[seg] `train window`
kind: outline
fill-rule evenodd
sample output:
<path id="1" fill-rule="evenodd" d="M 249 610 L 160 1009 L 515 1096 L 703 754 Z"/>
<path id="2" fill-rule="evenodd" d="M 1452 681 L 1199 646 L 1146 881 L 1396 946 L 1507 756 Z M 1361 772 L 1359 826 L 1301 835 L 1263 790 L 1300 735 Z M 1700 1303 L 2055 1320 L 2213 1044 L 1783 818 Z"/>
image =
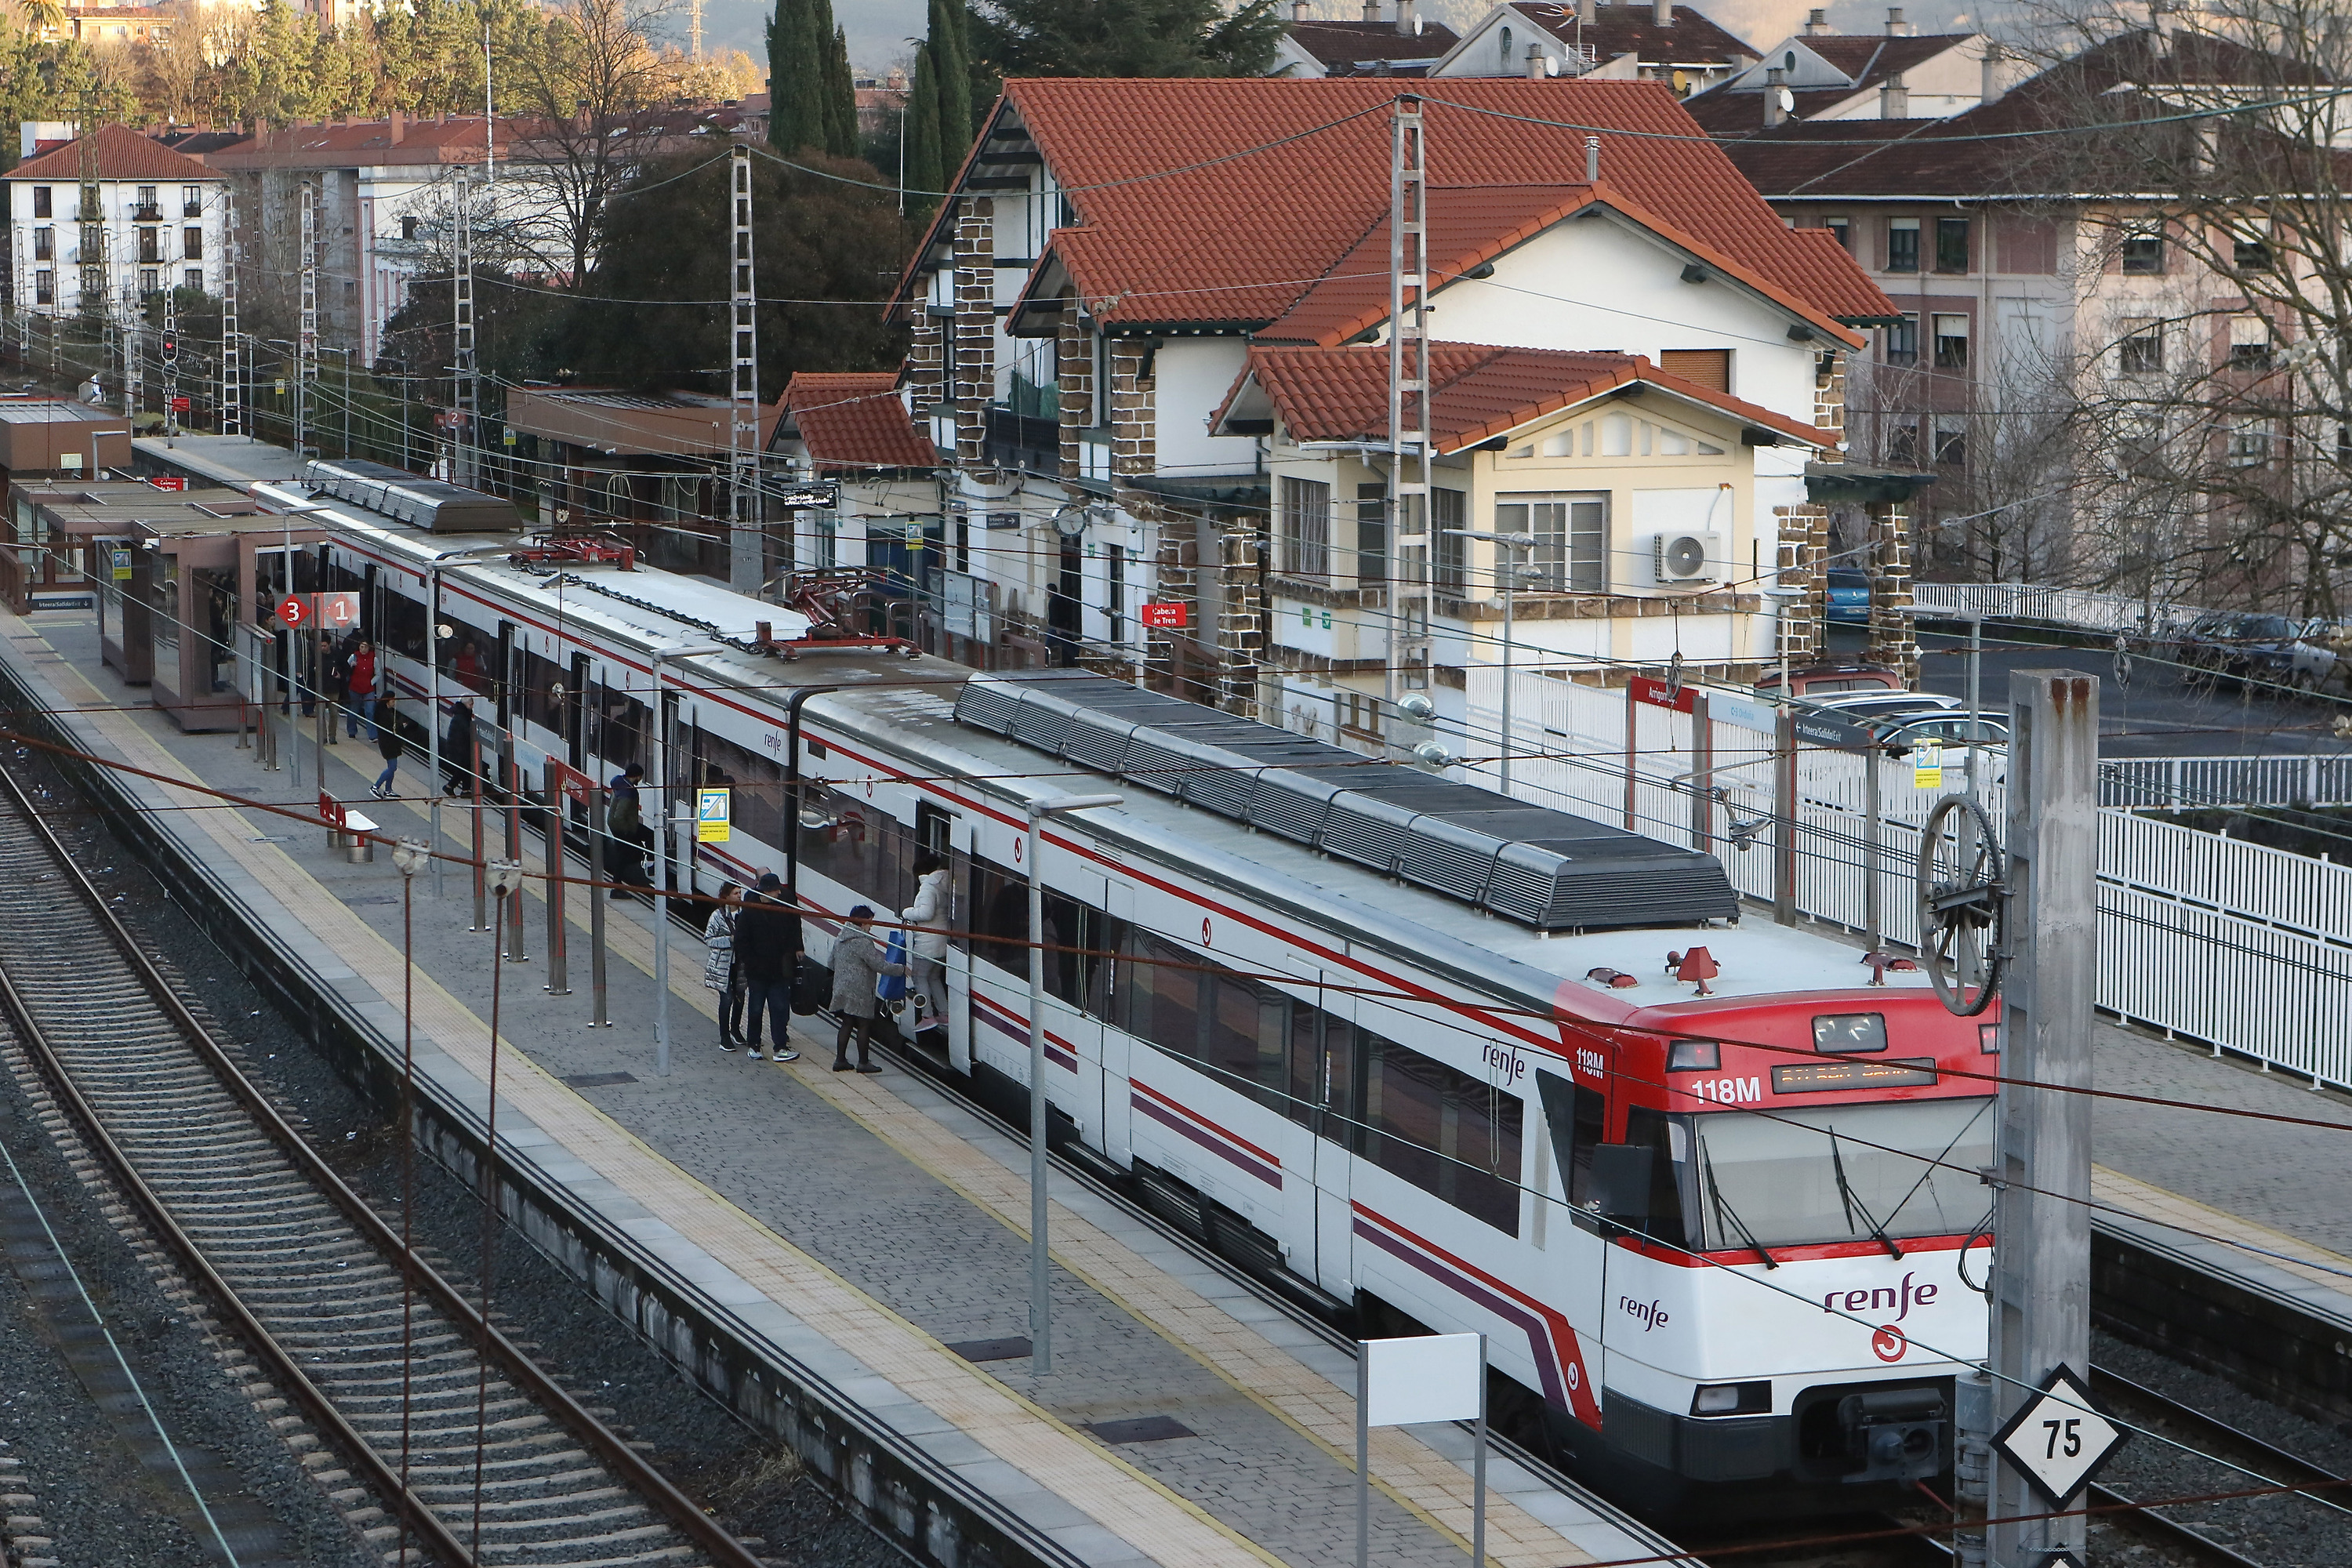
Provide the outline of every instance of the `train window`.
<path id="1" fill-rule="evenodd" d="M 1222 974 L 1209 977 L 1214 992 L 1213 1006 L 1208 1013 L 1204 1060 L 1226 1082 L 1254 1086 L 1259 1103 L 1278 1108 L 1286 1077 L 1286 1049 L 1290 997 L 1270 987 L 1237 975 Z"/>
<path id="2" fill-rule="evenodd" d="M 804 781 L 798 851 L 801 868 L 846 887 L 887 919 L 912 900 L 914 841 L 911 830 L 872 802 L 860 800 L 817 784 Z"/>
<path id="3" fill-rule="evenodd" d="M 425 653 L 426 615 L 423 603 L 396 591 L 383 595 L 384 620 L 382 636 L 385 645 L 400 655 L 422 661 Z"/>
<path id="4" fill-rule="evenodd" d="M 733 790 L 731 805 L 734 829 L 761 844 L 782 851 L 786 843 L 782 830 L 782 792 L 781 766 L 772 758 L 747 749 L 705 730 L 699 732 L 702 754 L 710 784 L 728 784 Z"/>
<path id="5" fill-rule="evenodd" d="M 1849 1015 L 1818 1016 L 1811 1019 L 1816 1050 L 1824 1053 L 1857 1053 L 1880 1052 L 1888 1048 L 1884 1016 L 1874 1013 Z"/>
<path id="6" fill-rule="evenodd" d="M 1601 1091 L 1573 1083 L 1570 1079 L 1538 1068 L 1537 1078 L 1556 1161 L 1563 1175 L 1563 1186 L 1570 1205 L 1580 1209 L 1590 1198 L 1591 1151 L 1605 1139 L 1606 1098 Z"/>
<path id="7" fill-rule="evenodd" d="M 1687 1245 L 1683 1186 L 1689 1165 L 1690 1138 L 1687 1117 L 1635 1106 L 1627 1111 L 1625 1143 L 1651 1151 L 1648 1215 L 1637 1226 L 1646 1237 L 1678 1249 Z"/>
<path id="8" fill-rule="evenodd" d="M 562 701 L 555 696 L 556 688 L 565 682 L 563 667 L 535 653 L 525 651 L 521 658 L 522 670 L 521 712 L 526 720 L 553 732 L 562 732 Z"/>
<path id="9" fill-rule="evenodd" d="M 1730 1251 L 1757 1242 L 1766 1247 L 1966 1234 L 1983 1214 L 1987 1201 L 1978 1172 L 1993 1159 L 1990 1098 L 1780 1108 L 1770 1115 L 1737 1111 L 1705 1114 L 1694 1119 L 1705 1247 Z"/>
<path id="10" fill-rule="evenodd" d="M 1520 1098 L 1370 1032 L 1359 1033 L 1364 1062 L 1363 1098 L 1358 1152 L 1390 1172 L 1508 1235 L 1517 1235 L 1523 1105 Z"/>

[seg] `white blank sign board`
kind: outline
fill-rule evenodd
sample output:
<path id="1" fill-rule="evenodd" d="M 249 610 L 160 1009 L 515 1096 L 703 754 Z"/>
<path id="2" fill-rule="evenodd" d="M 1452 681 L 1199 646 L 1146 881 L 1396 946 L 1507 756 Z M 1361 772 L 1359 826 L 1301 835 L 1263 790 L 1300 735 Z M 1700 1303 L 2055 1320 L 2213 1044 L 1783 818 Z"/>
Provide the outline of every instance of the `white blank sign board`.
<path id="1" fill-rule="evenodd" d="M 1480 1413 L 1483 1359 L 1480 1335 L 1473 1333 L 1366 1341 L 1362 1342 L 1366 1379 L 1365 1424 L 1375 1426 L 1476 1419 Z"/>

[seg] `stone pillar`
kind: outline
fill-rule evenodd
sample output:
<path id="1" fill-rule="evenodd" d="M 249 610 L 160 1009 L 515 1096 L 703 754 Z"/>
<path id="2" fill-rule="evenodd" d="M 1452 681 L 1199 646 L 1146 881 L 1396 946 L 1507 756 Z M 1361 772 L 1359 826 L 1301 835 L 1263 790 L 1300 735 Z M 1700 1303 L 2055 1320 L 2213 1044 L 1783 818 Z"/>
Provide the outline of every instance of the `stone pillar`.
<path id="1" fill-rule="evenodd" d="M 918 301 L 911 313 L 909 343 L 906 364 L 907 380 L 913 395 L 912 406 L 919 411 L 946 400 L 950 391 L 944 384 L 944 349 L 946 324 L 942 319 L 929 315 L 927 302 Z"/>
<path id="2" fill-rule="evenodd" d="M 1775 661 L 1783 651 L 1792 669 L 1818 658 L 1825 647 L 1826 584 L 1824 560 L 1827 552 L 1828 510 L 1824 506 L 1810 503 L 1773 509 L 1779 530 L 1779 574 L 1780 587 L 1802 589 L 1802 597 L 1780 602 L 1779 627 L 1781 645 L 1773 649 Z"/>
<path id="3" fill-rule="evenodd" d="M 1084 459 L 1078 433 L 1090 426 L 1094 397 L 1092 332 L 1073 310 L 1065 310 L 1057 328 L 1056 358 L 1059 428 L 1058 473 L 1066 481 L 1081 478 Z"/>
<path id="4" fill-rule="evenodd" d="M 985 467 L 986 411 L 993 394 L 993 358 L 996 331 L 992 199 L 977 196 L 967 201 L 959 217 L 953 244 L 954 280 L 955 384 L 952 392 L 955 411 L 956 460 L 960 467 L 977 468 Z"/>
<path id="5" fill-rule="evenodd" d="M 1846 356 L 1843 352 L 1830 351 L 1817 355 L 1814 423 L 1819 428 L 1838 433 L 1842 438 L 1846 426 Z M 1822 453 L 1819 460 L 1825 462 L 1843 462 L 1843 447 L 1838 448 Z"/>
<path id="6" fill-rule="evenodd" d="M 1265 616 L 1260 589 L 1264 520 L 1260 515 L 1232 513 L 1214 525 L 1219 537 L 1222 579 L 1217 626 L 1213 629 L 1213 648 L 1220 666 L 1220 708 L 1243 717 L 1256 717 L 1259 661 L 1264 648 Z"/>
<path id="7" fill-rule="evenodd" d="M 1113 473 L 1121 476 L 1151 474 L 1156 469 L 1155 384 L 1145 369 L 1152 350 L 1147 340 L 1122 338 L 1114 341 L 1110 357 Z"/>
<path id="8" fill-rule="evenodd" d="M 1907 501 L 1873 502 L 1868 508 L 1872 597 L 1867 658 L 1901 672 L 1906 685 L 1916 685 L 1920 667 L 1915 621 L 1911 615 L 1912 548 Z"/>

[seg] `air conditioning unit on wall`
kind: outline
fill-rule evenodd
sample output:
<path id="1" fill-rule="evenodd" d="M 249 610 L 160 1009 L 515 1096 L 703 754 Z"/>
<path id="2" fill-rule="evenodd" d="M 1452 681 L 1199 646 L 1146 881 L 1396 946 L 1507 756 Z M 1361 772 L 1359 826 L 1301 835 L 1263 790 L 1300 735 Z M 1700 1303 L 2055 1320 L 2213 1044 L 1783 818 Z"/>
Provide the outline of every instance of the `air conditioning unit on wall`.
<path id="1" fill-rule="evenodd" d="M 1712 533 L 1662 532 L 1654 536 L 1654 565 L 1655 581 L 1662 584 L 1677 584 L 1717 581 L 1724 550 L 1722 535 Z"/>

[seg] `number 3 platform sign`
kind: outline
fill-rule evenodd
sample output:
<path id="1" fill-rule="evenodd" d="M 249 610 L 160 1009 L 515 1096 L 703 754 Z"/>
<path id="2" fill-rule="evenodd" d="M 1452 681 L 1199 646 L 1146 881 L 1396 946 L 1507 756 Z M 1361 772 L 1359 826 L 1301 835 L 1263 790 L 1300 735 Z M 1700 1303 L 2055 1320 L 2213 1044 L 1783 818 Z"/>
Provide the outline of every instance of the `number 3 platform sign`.
<path id="1" fill-rule="evenodd" d="M 2088 1388 L 2063 1365 L 2049 1375 L 1993 1439 L 2002 1458 L 2055 1509 L 2068 1508 L 2125 1442 L 2128 1435 L 2095 1409 Z"/>

